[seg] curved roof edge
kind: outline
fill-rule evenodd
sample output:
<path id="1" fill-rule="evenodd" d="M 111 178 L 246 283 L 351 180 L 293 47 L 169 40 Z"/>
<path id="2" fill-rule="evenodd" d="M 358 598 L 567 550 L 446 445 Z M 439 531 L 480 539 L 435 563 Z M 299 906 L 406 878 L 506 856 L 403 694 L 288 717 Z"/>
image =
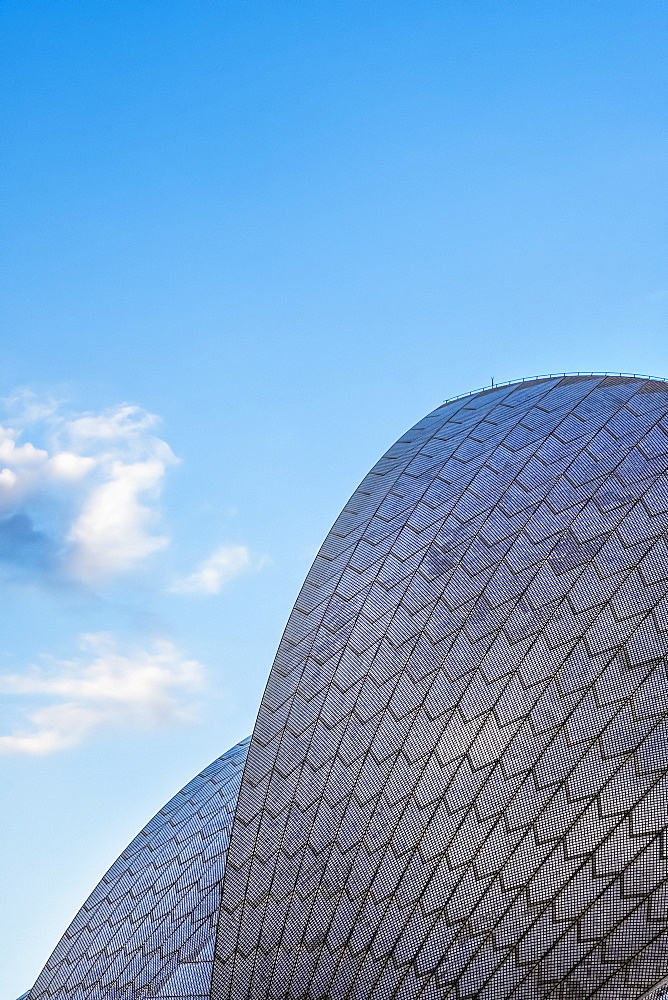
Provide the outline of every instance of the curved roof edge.
<path id="1" fill-rule="evenodd" d="M 602 371 L 597 372 L 593 371 L 560 372 L 529 376 L 497 382 L 450 397 L 446 398 L 437 408 L 438 409 L 458 400 L 474 396 L 510 386 L 535 383 L 551 379 L 570 378 L 609 377 L 660 382 L 665 383 L 668 389 L 668 379 L 660 376 L 654 376 L 637 373 Z"/>
<path id="2" fill-rule="evenodd" d="M 50 956 L 32 988 L 20 1000 L 127 1000 L 131 998 L 146 1000 L 205 1000 L 209 995 L 219 897 L 218 886 L 223 877 L 231 827 L 250 737 L 245 738 L 203 769 L 157 812 L 123 851 L 79 909 Z"/>

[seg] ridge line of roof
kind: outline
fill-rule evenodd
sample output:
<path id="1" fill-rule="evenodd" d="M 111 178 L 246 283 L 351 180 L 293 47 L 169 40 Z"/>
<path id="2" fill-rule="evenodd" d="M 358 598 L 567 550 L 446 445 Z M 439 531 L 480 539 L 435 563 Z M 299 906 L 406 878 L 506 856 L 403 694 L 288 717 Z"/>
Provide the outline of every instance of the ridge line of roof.
<path id="1" fill-rule="evenodd" d="M 528 376 L 522 378 L 506 380 L 501 382 L 497 382 L 447 398 L 439 404 L 438 409 L 450 403 L 464 398 L 473 396 L 499 388 L 526 383 L 536 382 L 554 378 L 560 378 L 572 376 L 593 376 L 610 377 L 608 376 L 631 378 L 648 381 L 656 381 L 668 383 L 668 379 L 660 376 L 645 375 L 640 373 L 614 372 L 609 371 L 603 372 L 572 371 L 570 372 L 559 372 Z"/>

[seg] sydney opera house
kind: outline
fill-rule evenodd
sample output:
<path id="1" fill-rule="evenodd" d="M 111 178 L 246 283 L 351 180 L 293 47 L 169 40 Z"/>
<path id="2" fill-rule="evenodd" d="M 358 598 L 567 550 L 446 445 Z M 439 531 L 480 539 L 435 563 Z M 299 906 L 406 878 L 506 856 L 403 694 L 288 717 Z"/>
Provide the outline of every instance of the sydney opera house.
<path id="1" fill-rule="evenodd" d="M 636 376 L 578 375 L 542 377 L 485 389 L 447 402 L 417 423 L 375 464 L 338 517 L 303 585 L 276 655 L 253 733 L 199 774 L 140 832 L 83 904 L 27 996 L 31 1000 L 548 1000 L 657 1000 L 668 993 L 668 382 Z"/>

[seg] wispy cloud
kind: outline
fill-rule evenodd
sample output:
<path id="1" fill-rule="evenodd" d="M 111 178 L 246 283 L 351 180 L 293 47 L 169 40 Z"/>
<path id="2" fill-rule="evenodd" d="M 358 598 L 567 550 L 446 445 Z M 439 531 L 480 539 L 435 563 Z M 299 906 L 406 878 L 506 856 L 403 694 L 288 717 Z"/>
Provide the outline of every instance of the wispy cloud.
<path id="1" fill-rule="evenodd" d="M 129 569 L 168 544 L 168 538 L 155 530 L 158 522 L 157 501 L 167 468 L 177 460 L 168 445 L 154 433 L 159 418 L 127 403 L 102 413 L 67 414 L 55 404 L 41 403 L 27 394 L 6 402 L 13 415 L 0 430 L 0 561 L 24 573 L 58 575 L 89 585 Z"/>
<path id="2" fill-rule="evenodd" d="M 41 705 L 25 713 L 24 721 L 9 734 L 0 736 L 0 752 L 7 754 L 46 755 L 78 744 L 97 729 L 116 726 L 143 728 L 172 725 L 188 720 L 193 715 L 193 695 L 203 684 L 204 669 L 197 661 L 186 659 L 171 641 L 157 639 L 149 649 L 120 650 L 114 636 L 107 632 L 82 635 L 80 645 L 83 656 L 73 660 L 55 661 L 47 668 L 34 668 L 26 674 L 0 674 L 0 692 L 41 700 Z"/>
<path id="3" fill-rule="evenodd" d="M 247 546 L 239 545 L 226 545 L 218 548 L 192 573 L 174 582 L 170 588 L 171 592 L 210 595 L 218 594 L 226 584 L 239 575 L 262 568 L 268 561 L 266 557 L 253 558 Z"/>

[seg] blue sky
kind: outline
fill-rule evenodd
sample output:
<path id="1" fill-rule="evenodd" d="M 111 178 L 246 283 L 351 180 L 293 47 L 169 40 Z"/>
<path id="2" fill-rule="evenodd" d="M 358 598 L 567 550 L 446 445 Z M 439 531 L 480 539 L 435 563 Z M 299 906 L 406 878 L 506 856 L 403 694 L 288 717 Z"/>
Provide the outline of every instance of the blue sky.
<path id="1" fill-rule="evenodd" d="M 11 0 L 2 4 L 2 336 L 0 340 L 0 578 L 5 612 L 0 640 L 0 833 L 3 849 L 0 980 L 3 1000 L 27 990 L 74 912 L 118 853 L 167 798 L 210 761 L 249 732 L 283 626 L 311 560 L 335 516 L 366 471 L 400 433 L 447 397 L 496 381 L 553 371 L 608 370 L 668 375 L 666 242 L 667 70 L 665 52 L 668 7 L 662 2 L 479 0 L 236 0 L 179 3 Z"/>

